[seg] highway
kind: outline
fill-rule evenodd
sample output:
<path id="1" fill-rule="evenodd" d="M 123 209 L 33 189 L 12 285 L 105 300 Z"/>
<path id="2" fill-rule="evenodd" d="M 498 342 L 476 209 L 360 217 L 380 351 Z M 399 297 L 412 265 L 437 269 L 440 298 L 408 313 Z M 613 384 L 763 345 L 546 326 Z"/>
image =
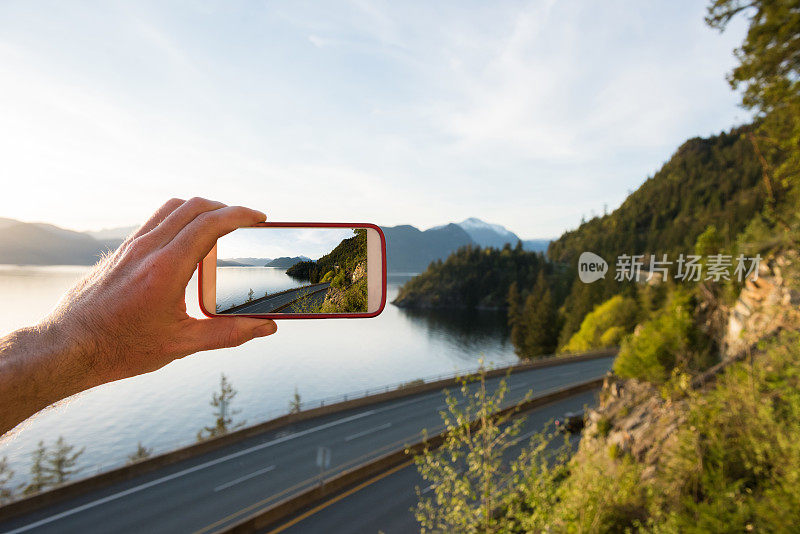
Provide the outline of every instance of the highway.
<path id="1" fill-rule="evenodd" d="M 323 302 L 326 291 L 331 284 L 327 282 L 298 287 L 254 300 L 250 302 L 219 312 L 221 314 L 250 314 L 281 313 L 297 313 L 317 309 Z"/>
<path id="2" fill-rule="evenodd" d="M 419 440 L 421 430 L 426 427 L 431 434 L 439 432 L 441 423 L 439 412 L 445 406 L 444 393 L 436 391 L 384 402 L 308 420 L 246 439 L 237 443 L 89 493 L 1 523 L 0 532 L 46 532 L 61 533 L 107 531 L 119 533 L 210 532 L 235 523 L 252 512 L 317 484 L 320 474 L 316 462 L 318 447 L 331 449 L 331 462 L 328 476 Z M 509 377 L 508 403 L 517 402 L 532 388 L 536 397 L 561 387 L 603 376 L 611 367 L 613 356 L 515 373 Z M 489 379 L 488 386 L 495 387 L 500 379 Z M 560 408 L 548 416 L 560 415 Z"/>
<path id="3" fill-rule="evenodd" d="M 274 533 L 281 532 L 285 534 L 328 534 L 333 531 L 339 534 L 375 533 L 382 532 L 386 534 L 403 533 L 418 531 L 419 527 L 412 510 L 417 502 L 415 487 L 421 487 L 424 496 L 432 497 L 432 490 L 419 475 L 414 464 L 405 464 L 395 471 L 376 477 L 356 487 L 326 501 L 306 512 L 270 530 Z M 587 392 L 531 410 L 525 414 L 526 421 L 517 438 L 518 446 L 508 449 L 509 457 L 527 443 L 533 434 L 541 431 L 545 424 L 568 411 L 580 410 L 584 405 L 594 405 L 596 392 Z M 572 438 L 573 443 L 577 444 L 577 438 Z"/>

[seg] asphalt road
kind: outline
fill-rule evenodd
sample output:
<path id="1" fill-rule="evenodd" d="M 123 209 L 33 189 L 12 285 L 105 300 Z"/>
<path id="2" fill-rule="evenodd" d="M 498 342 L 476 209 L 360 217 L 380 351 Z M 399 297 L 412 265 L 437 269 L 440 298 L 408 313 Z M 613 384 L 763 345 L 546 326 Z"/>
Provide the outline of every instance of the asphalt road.
<path id="1" fill-rule="evenodd" d="M 351 493 L 345 492 L 344 497 L 330 500 L 272 530 L 290 534 L 328 534 L 333 531 L 339 534 L 383 533 L 390 534 L 420 531 L 412 510 L 418 501 L 415 491 L 416 486 L 421 488 L 423 497 L 433 497 L 432 489 L 419 475 L 413 463 L 385 476 L 375 477 Z M 531 410 L 525 414 L 526 421 L 517 438 L 517 446 L 509 449 L 507 456 L 511 457 L 530 441 L 530 437 L 541 430 L 550 421 L 569 411 L 579 410 L 585 405 L 594 405 L 596 391 L 584 393 Z M 577 445 L 579 439 L 575 437 L 570 440 Z"/>
<path id="2" fill-rule="evenodd" d="M 277 431 L 271 431 L 229 446 L 87 494 L 0 524 L 0 532 L 33 532 L 74 533 L 95 532 L 138 533 L 211 532 L 223 526 L 233 524 L 254 510 L 299 492 L 318 482 L 320 471 L 316 464 L 318 447 L 322 446 L 331 449 L 331 464 L 328 476 L 419 440 L 421 430 L 426 427 L 431 434 L 440 431 L 441 420 L 438 412 L 445 407 L 443 392 L 430 392 L 301 422 Z M 517 373 L 509 377 L 508 403 L 517 402 L 531 389 L 538 395 L 568 385 L 600 377 L 611 367 L 613 356 Z M 495 387 L 500 379 L 488 381 L 489 387 Z"/>
<path id="3" fill-rule="evenodd" d="M 287 291 L 257 299 L 252 302 L 235 307 L 231 310 L 221 311 L 220 314 L 261 314 L 278 312 L 283 313 L 295 313 L 305 311 L 302 309 L 313 309 L 317 306 L 322 304 L 326 291 L 330 284 L 326 283 L 303 286 Z"/>

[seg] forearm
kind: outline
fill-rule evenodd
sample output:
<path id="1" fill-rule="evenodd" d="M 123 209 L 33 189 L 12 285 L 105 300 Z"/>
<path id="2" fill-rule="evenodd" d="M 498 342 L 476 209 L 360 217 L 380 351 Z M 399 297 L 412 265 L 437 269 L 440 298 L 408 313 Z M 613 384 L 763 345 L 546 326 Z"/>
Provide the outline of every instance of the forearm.
<path id="1" fill-rule="evenodd" d="M 60 330 L 58 324 L 45 323 L 36 326 L 20 329 L 0 339 L 0 397 L 3 401 L 0 407 L 0 436 L 40 410 L 62 399 L 93 386 L 86 364 L 88 358 L 82 358 L 76 344 L 71 343 L 69 336 Z"/>
<path id="2" fill-rule="evenodd" d="M 176 359 L 198 351 L 239 345 L 251 339 L 272 334 L 277 330 L 274 321 L 246 317 L 192 318 L 186 312 L 185 291 L 198 263 L 204 259 L 220 237 L 240 227 L 251 226 L 266 219 L 262 212 L 195 198 L 188 201 L 170 200 L 112 254 L 66 294 L 57 308 L 39 325 L 18 330 L 0 339 L 0 436 L 40 410 L 62 399 L 101 384 L 157 370 Z"/>

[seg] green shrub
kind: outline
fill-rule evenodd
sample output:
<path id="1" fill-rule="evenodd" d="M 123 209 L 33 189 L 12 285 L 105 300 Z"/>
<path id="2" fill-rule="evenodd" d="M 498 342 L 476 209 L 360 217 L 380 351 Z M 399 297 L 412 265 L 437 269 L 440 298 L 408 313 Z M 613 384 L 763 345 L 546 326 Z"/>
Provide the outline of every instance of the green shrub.
<path id="1" fill-rule="evenodd" d="M 693 308 L 691 294 L 687 291 L 675 291 L 670 297 L 665 307 L 652 318 L 641 325 L 634 334 L 623 341 L 619 354 L 614 364 L 614 372 L 625 378 L 634 378 L 660 384 L 665 382 L 673 369 L 679 361 L 686 362 L 694 336 L 694 322 L 692 316 Z"/>
<path id="2" fill-rule="evenodd" d="M 607 437 L 611 429 L 611 423 L 608 417 L 601 417 L 597 423 L 597 432 L 598 436 Z"/>
<path id="3" fill-rule="evenodd" d="M 628 332 L 629 329 L 622 326 L 613 326 L 607 330 L 600 336 L 598 346 L 601 347 L 611 347 L 619 345 L 621 341 Z"/>
<path id="4" fill-rule="evenodd" d="M 692 399 L 687 421 L 678 432 L 675 446 L 665 451 L 663 473 L 658 480 L 660 500 L 654 503 L 654 517 L 668 531 L 691 532 L 726 532 L 794 532 L 800 524 L 800 418 L 800 334 L 794 332 L 780 337 L 754 365 L 738 364 L 723 374 L 712 391 Z"/>
<path id="5" fill-rule="evenodd" d="M 561 352 L 582 352 L 593 349 L 614 346 L 622 339 L 623 335 L 632 329 L 636 321 L 637 307 L 634 299 L 617 295 L 597 306 L 584 318 L 580 328 L 561 349 Z"/>
<path id="6" fill-rule="evenodd" d="M 346 284 L 346 274 L 344 270 L 342 270 L 332 278 L 331 285 L 336 288 L 344 288 Z"/>
<path id="7" fill-rule="evenodd" d="M 571 462 L 571 475 L 558 489 L 558 501 L 552 515 L 554 520 L 546 531 L 553 532 L 624 532 L 647 518 L 647 489 L 640 479 L 641 466 L 628 456 L 623 455 L 619 458 L 615 458 L 599 449 L 595 453 L 583 455 L 579 462 Z"/>

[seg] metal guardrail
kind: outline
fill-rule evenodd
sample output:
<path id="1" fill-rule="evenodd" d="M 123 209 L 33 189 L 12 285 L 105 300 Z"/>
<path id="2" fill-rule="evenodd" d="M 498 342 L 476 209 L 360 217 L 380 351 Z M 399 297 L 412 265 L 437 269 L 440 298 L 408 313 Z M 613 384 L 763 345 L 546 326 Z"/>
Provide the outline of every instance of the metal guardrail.
<path id="1" fill-rule="evenodd" d="M 408 389 L 410 394 L 417 394 L 427 389 L 441 387 L 440 383 L 475 374 L 477 367 L 448 372 L 342 394 L 330 396 L 300 403 L 301 413 L 297 416 L 305 420 L 304 414 L 314 418 L 313 411 L 332 409 L 338 405 L 345 409 L 362 399 L 366 401 L 371 397 L 395 394 L 402 395 L 402 391 Z M 24 508 L 34 509 L 41 505 L 23 501 L 56 501 L 65 495 L 77 492 L 77 488 L 92 483 L 93 479 L 110 479 L 106 483 L 119 479 L 119 470 L 130 471 L 131 464 L 125 457 L 113 462 L 105 462 L 79 466 L 83 476 L 35 495 L 10 502 L 0 508 L 0 518 L 16 515 L 11 509 Z M 291 416 L 288 402 L 282 407 L 268 411 L 258 418 L 261 422 L 215 439 L 208 440 L 199 444 L 196 439 L 178 438 L 153 450 L 151 456 L 144 460 L 133 464 L 136 471 L 142 471 L 140 464 L 168 464 L 175 460 L 165 460 L 166 457 L 180 455 L 191 450 L 198 451 L 213 450 L 231 438 L 242 439 L 261 427 L 269 426 Z M 612 348 L 577 354 L 566 354 L 538 359 L 509 366 L 486 366 L 489 377 L 535 369 L 612 356 L 616 354 L 617 348 Z"/>
<path id="2" fill-rule="evenodd" d="M 209 527 L 200 531 L 216 534 L 249 534 L 261 531 L 274 526 L 319 502 L 333 497 L 338 493 L 365 481 L 381 473 L 400 468 L 410 463 L 415 455 L 419 454 L 426 446 L 438 448 L 449 433 L 442 427 L 438 432 L 412 444 L 407 442 L 396 450 L 378 456 L 370 460 L 336 472 L 327 478 L 294 495 L 289 496 L 279 501 L 267 504 L 227 526 Z M 574 385 L 562 387 L 518 403 L 513 403 L 498 410 L 492 417 L 499 417 L 505 415 L 522 415 L 527 411 L 583 392 L 597 389 L 602 386 L 603 378 L 595 378 Z M 475 426 L 479 422 L 473 421 L 470 425 Z"/>
<path id="3" fill-rule="evenodd" d="M 304 411 L 309 409 L 323 407 L 328 405 L 403 389 L 409 387 L 450 379 L 467 376 L 475 373 L 479 368 L 471 367 L 446 373 L 440 373 L 410 380 L 394 382 L 386 385 L 353 391 L 349 393 L 334 395 L 301 403 L 301 409 Z M 522 371 L 529 367 L 533 369 L 539 367 L 543 362 L 560 360 L 576 354 L 564 354 L 560 355 L 549 355 L 538 359 L 511 365 L 496 366 L 491 364 L 485 366 L 487 371 L 502 369 L 507 369 L 515 371 Z M 579 354 L 587 356 L 597 354 L 599 358 L 605 355 L 611 356 L 616 354 L 616 349 L 604 349 L 600 350 L 584 352 Z M 288 413 L 287 410 L 276 409 L 269 412 L 271 418 Z"/>
<path id="4" fill-rule="evenodd" d="M 470 367 L 446 373 L 433 374 L 411 380 L 399 381 L 380 386 L 372 387 L 300 402 L 300 411 L 305 411 L 372 396 L 378 394 L 401 390 L 407 388 L 470 375 L 477 371 L 477 367 Z M 124 466 L 130 463 L 127 457 L 111 462 L 98 462 L 79 466 L 80 470 L 80 477 L 73 479 L 75 481 L 94 476 L 110 470 Z M 569 355 L 558 355 L 553 355 L 528 362 L 522 362 L 517 364 L 497 366 L 490 364 L 486 366 L 487 371 L 500 370 L 524 371 L 526 367 L 536 368 L 546 361 L 561 360 Z M 152 455 L 167 453 L 195 443 L 196 437 L 181 436 L 167 442 L 162 442 L 152 450 Z M 289 407 L 289 399 L 284 405 L 261 413 L 257 418 L 258 422 L 268 421 L 291 413 Z M 607 350 L 580 353 L 586 356 L 597 352 L 600 356 L 613 353 Z"/>

